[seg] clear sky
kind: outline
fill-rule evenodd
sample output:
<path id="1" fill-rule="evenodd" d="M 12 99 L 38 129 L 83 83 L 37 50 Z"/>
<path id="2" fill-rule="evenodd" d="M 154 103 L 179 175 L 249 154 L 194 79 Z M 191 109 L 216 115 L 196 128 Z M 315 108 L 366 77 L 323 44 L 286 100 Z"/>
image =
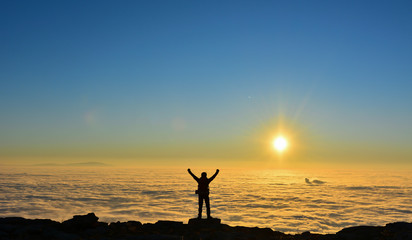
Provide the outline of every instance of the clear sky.
<path id="1" fill-rule="evenodd" d="M 137 164 L 146 161 L 156 164 L 187 159 L 192 163 L 217 160 L 233 166 L 240 160 L 254 164 L 284 161 L 293 165 L 343 163 L 373 165 L 377 163 L 412 165 L 412 1 L 0 1 L 0 164 L 21 159 L 35 159 L 39 162 L 49 159 L 80 158 L 89 159 L 126 159 Z M 269 150 L 271 139 L 280 132 L 289 139 L 289 148 L 281 157 Z"/>

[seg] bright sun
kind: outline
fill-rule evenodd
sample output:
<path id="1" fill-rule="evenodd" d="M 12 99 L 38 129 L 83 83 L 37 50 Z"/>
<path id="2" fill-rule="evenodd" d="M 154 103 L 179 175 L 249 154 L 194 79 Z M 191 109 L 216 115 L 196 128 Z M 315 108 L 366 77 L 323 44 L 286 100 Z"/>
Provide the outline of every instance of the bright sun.
<path id="1" fill-rule="evenodd" d="M 287 140 L 282 136 L 280 136 L 276 137 L 273 141 L 273 146 L 278 152 L 282 152 L 287 148 L 288 144 Z"/>

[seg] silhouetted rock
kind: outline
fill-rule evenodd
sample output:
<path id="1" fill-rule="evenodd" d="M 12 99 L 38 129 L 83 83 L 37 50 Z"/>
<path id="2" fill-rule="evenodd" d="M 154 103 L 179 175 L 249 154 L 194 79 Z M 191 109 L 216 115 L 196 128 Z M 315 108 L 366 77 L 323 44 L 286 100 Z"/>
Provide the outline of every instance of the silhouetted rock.
<path id="1" fill-rule="evenodd" d="M 110 232 L 110 235 L 129 234 L 135 234 L 141 232 L 142 232 L 142 223 L 141 223 L 137 221 L 129 221 L 124 223 L 119 221 L 117 222 L 113 222 L 108 225 L 108 232 Z"/>
<path id="2" fill-rule="evenodd" d="M 412 223 L 402 222 L 396 222 L 394 223 L 390 223 L 385 226 L 385 230 L 383 233 L 384 236 L 389 239 L 394 239 L 398 240 L 405 239 L 412 239 Z"/>
<path id="3" fill-rule="evenodd" d="M 171 234 L 172 233 L 182 233 L 184 225 L 183 222 L 171 221 L 159 221 L 154 224 L 154 227 L 158 229 L 162 232 Z"/>
<path id="4" fill-rule="evenodd" d="M 376 240 L 380 239 L 381 233 L 383 229 L 383 227 L 368 226 L 355 226 L 357 227 L 352 227 L 346 228 L 338 232 L 337 233 L 338 238 L 344 240 L 357 240 L 368 239 L 372 240 L 376 239 Z"/>
<path id="5" fill-rule="evenodd" d="M 142 227 L 142 223 L 137 221 L 129 221 L 125 223 L 126 227 L 128 231 L 134 233 L 134 232 L 138 232 L 140 231 Z"/>
<path id="6" fill-rule="evenodd" d="M 193 219 L 189 219 L 188 224 L 191 225 L 219 225 L 221 223 L 221 219 L 217 218 L 209 218 L 205 219 L 195 218 L 191 218 Z"/>
<path id="7" fill-rule="evenodd" d="M 275 231 L 269 228 L 247 227 L 238 226 L 232 227 L 221 223 L 220 219 L 190 219 L 188 225 L 182 222 L 170 221 L 159 221 L 153 224 L 149 223 L 143 224 L 137 221 L 119 222 L 113 222 L 109 224 L 99 221 L 93 212 L 86 215 L 78 215 L 61 223 L 46 219 L 36 219 L 34 220 L 16 217 L 4 218 L 0 218 L 0 240 L 25 239 L 35 240 L 39 239 L 68 240 L 93 239 L 120 240 L 175 240 L 179 239 L 192 240 L 228 240 L 232 239 L 243 240 L 255 239 L 292 240 L 344 240 L 348 239 L 353 240 L 407 240 L 412 239 L 412 223 L 403 222 L 391 223 L 384 226 L 359 226 L 346 228 L 335 234 L 315 234 L 308 232 L 293 235 Z"/>
<path id="8" fill-rule="evenodd" d="M 62 223 L 63 227 L 67 228 L 80 229 L 94 228 L 98 226 L 99 226 L 98 218 L 94 213 L 90 213 L 86 215 L 76 215 L 71 219 L 67 220 Z"/>

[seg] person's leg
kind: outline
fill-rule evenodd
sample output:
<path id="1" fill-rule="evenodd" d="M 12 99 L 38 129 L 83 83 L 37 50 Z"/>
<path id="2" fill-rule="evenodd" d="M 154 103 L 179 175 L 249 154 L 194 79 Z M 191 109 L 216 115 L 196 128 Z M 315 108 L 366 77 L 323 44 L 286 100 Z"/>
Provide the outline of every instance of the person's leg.
<path id="1" fill-rule="evenodd" d="M 199 206 L 198 213 L 198 218 L 201 218 L 202 214 L 203 201 L 203 197 L 199 194 L 198 197 L 198 199 L 199 203 L 198 201 Z"/>
<path id="2" fill-rule="evenodd" d="M 210 218 L 211 218 L 210 207 L 210 203 L 209 196 L 207 196 L 206 195 L 205 200 L 207 211 L 207 217 Z"/>

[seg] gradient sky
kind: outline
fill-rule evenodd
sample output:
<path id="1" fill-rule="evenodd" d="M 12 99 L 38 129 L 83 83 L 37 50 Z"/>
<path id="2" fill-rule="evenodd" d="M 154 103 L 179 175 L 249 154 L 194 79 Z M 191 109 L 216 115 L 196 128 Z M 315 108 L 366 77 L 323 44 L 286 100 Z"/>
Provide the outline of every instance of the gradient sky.
<path id="1" fill-rule="evenodd" d="M 224 161 L 230 166 L 240 159 L 258 164 L 280 158 L 269 150 L 270 139 L 279 132 L 290 138 L 290 147 L 282 158 L 293 165 L 343 163 L 373 165 L 377 163 L 412 165 L 412 2 L 408 1 L 0 1 L 0 163 L 32 158 L 37 160 L 70 158 L 123 159 L 137 163 L 149 160 L 153 164 L 181 159 L 193 159 L 201 164 L 204 159 Z"/>

